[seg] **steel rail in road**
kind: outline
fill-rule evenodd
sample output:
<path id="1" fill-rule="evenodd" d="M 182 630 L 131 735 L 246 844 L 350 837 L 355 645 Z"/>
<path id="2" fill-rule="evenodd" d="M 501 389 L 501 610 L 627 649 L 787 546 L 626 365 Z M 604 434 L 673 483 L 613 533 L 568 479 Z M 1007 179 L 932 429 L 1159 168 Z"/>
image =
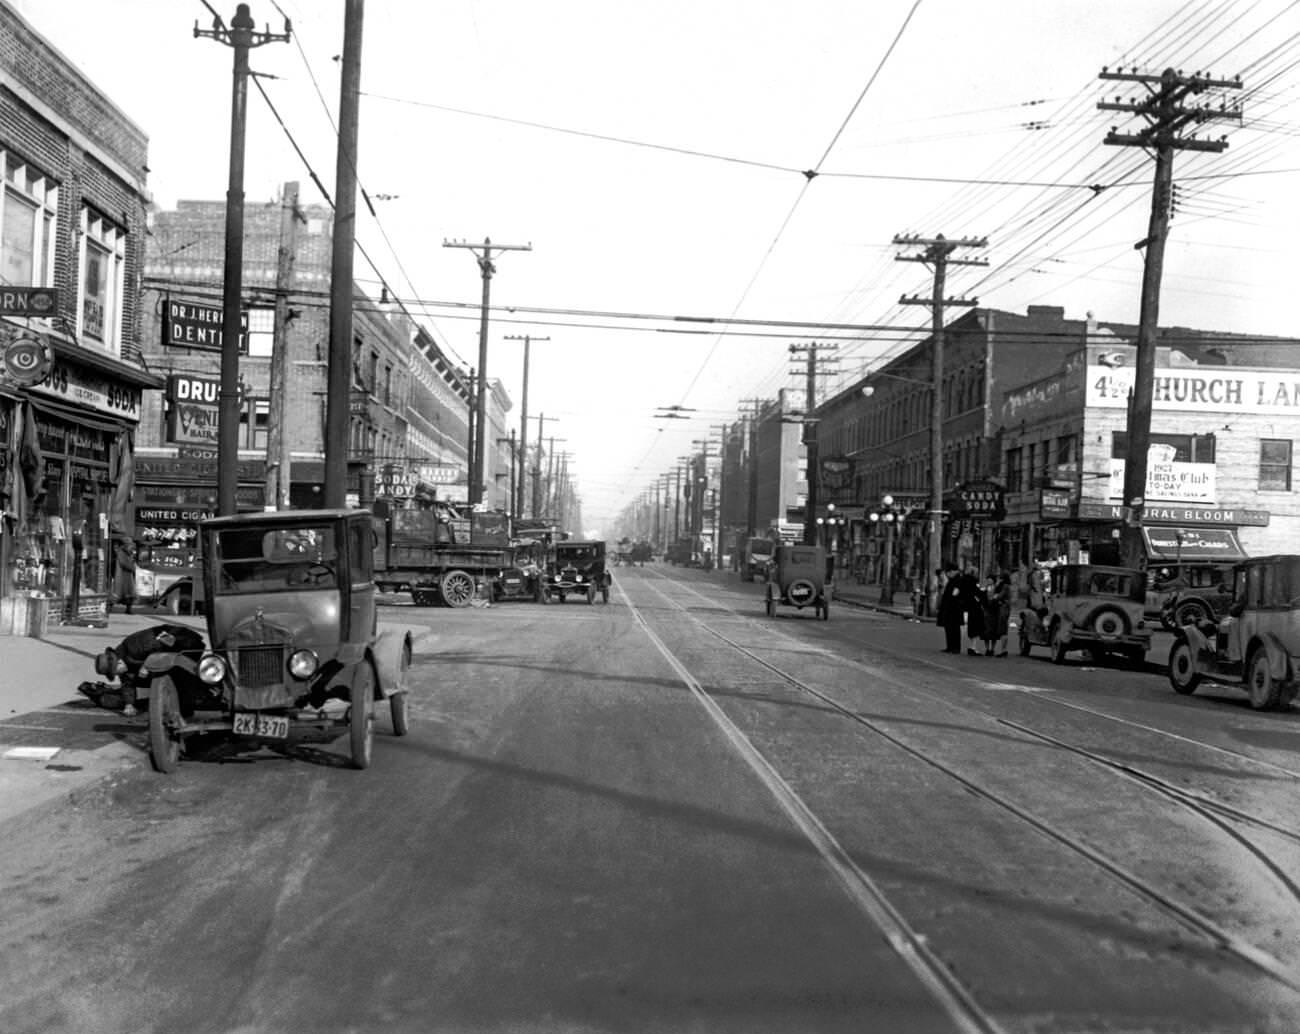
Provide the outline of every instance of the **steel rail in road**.
<path id="1" fill-rule="evenodd" d="M 641 612 L 625 591 L 624 600 L 639 626 L 734 748 L 776 800 L 793 824 L 809 841 L 852 900 L 886 937 L 887 942 L 929 991 L 963 1034 L 1005 1034 L 1004 1029 L 981 1007 L 890 902 L 869 875 L 862 870 L 811 809 L 729 717 L 651 627 Z M 672 606 L 681 606 L 662 593 L 658 594 Z"/>
<path id="2" fill-rule="evenodd" d="M 1214 946 L 1291 989 L 1300 992 L 1300 975 L 1276 957 L 1200 915 L 1195 909 L 1180 902 L 1124 866 L 995 791 L 985 788 L 936 758 L 912 746 L 869 719 L 707 624 L 681 603 L 648 582 L 645 586 L 695 622 L 703 631 L 769 671 L 799 691 L 805 693 L 919 761 L 941 772 L 975 795 L 1008 812 L 1089 862 Z M 717 607 L 717 601 L 660 572 L 655 572 L 661 579 L 681 588 Z M 995 715 L 944 698 L 944 702 L 982 717 L 1000 721 Z M 879 676 L 880 672 L 850 658 L 836 658 L 847 665 Z M 720 608 L 756 624 L 757 619 L 729 608 Z M 654 636 L 629 600 L 629 604 L 648 633 Z M 690 674 L 682 667 L 679 674 L 688 679 Z M 696 695 L 707 692 L 699 688 Z"/>

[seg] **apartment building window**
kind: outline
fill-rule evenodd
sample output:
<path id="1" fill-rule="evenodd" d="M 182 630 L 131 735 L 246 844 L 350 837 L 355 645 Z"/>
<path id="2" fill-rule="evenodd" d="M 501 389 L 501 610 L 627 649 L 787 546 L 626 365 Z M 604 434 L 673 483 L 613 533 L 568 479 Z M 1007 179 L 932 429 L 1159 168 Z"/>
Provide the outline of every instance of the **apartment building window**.
<path id="1" fill-rule="evenodd" d="M 1152 433 L 1150 437 L 1150 445 L 1169 445 L 1175 448 L 1174 462 L 1214 463 L 1216 454 L 1216 440 L 1214 435 L 1180 435 Z M 1112 457 L 1116 459 L 1127 459 L 1129 450 L 1128 432 L 1118 431 L 1112 433 Z"/>
<path id="2" fill-rule="evenodd" d="M 271 357 L 274 341 L 275 313 L 272 307 L 249 307 L 247 311 L 247 330 L 242 351 L 251 357 Z"/>
<path id="3" fill-rule="evenodd" d="M 1017 448 L 1006 450 L 1006 476 L 1007 484 L 1006 491 L 1011 492 L 1020 492 L 1024 490 L 1024 482 L 1023 453 L 1021 448 Z"/>
<path id="4" fill-rule="evenodd" d="M 1259 488 L 1263 490 L 1278 491 L 1291 491 L 1292 440 L 1261 439 L 1260 448 Z"/>
<path id="5" fill-rule="evenodd" d="M 0 279 L 5 285 L 24 286 L 52 286 L 54 259 L 53 253 L 54 229 L 57 214 L 58 186 L 13 155 L 5 153 L 3 162 L 4 176 L 3 203 L 0 207 Z"/>
<path id="6" fill-rule="evenodd" d="M 126 231 L 85 206 L 81 213 L 81 266 L 80 333 L 101 343 L 110 354 L 120 352 L 122 337 L 122 301 L 124 294 L 124 276 Z"/>
<path id="7" fill-rule="evenodd" d="M 269 399 L 250 399 L 241 407 L 239 440 L 241 449 L 266 450 L 269 442 Z"/>
<path id="8" fill-rule="evenodd" d="M 390 363 L 385 365 L 383 399 L 384 406 L 392 406 L 392 397 L 393 365 Z"/>

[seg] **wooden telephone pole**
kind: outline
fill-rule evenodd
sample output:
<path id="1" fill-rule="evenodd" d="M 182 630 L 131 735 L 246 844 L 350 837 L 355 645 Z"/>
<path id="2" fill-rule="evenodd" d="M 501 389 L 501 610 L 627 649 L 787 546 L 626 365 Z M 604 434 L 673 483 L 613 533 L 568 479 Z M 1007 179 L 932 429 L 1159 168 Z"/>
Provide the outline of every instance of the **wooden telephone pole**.
<path id="1" fill-rule="evenodd" d="M 270 369 L 267 458 L 265 478 L 264 505 L 267 510 L 287 509 L 290 505 L 291 464 L 291 440 L 287 427 L 287 407 L 288 329 L 290 320 L 289 295 L 292 289 L 297 241 L 297 223 L 303 219 L 298 207 L 299 183 L 285 182 L 282 192 L 280 234 L 277 257 L 273 342 Z"/>
<path id="2" fill-rule="evenodd" d="M 468 249 L 474 253 L 481 273 L 482 293 L 476 397 L 474 415 L 476 429 L 471 457 L 470 483 L 468 487 L 468 502 L 472 505 L 482 502 L 484 486 L 484 461 L 486 454 L 486 406 L 488 325 L 490 302 L 490 286 L 495 267 L 492 258 L 494 252 L 517 250 L 531 252 L 531 245 L 494 245 L 488 237 L 480 246 L 462 241 L 444 241 L 443 247 Z"/>
<path id="3" fill-rule="evenodd" d="M 932 322 L 930 449 L 930 497 L 926 567 L 927 601 L 935 599 L 937 588 L 936 570 L 942 563 L 943 496 L 944 482 L 943 455 L 943 427 L 944 307 L 951 305 L 972 306 L 978 304 L 978 299 L 950 299 L 944 297 L 947 268 L 951 265 L 988 265 L 987 260 L 964 260 L 952 258 L 951 253 L 958 247 L 987 247 L 987 238 L 948 240 L 941 234 L 933 238 L 923 238 L 912 235 L 894 236 L 893 244 L 925 247 L 920 255 L 897 255 L 895 260 L 923 263 L 933 271 L 932 296 L 928 299 L 911 296 L 900 297 L 900 304 L 927 305 L 931 308 Z"/>
<path id="4" fill-rule="evenodd" d="M 1224 137 L 1213 140 L 1181 135 L 1184 131 L 1211 120 L 1241 120 L 1241 107 L 1188 104 L 1189 98 L 1212 88 L 1241 89 L 1241 79 L 1222 80 L 1199 74 L 1187 76 L 1168 68 L 1160 75 L 1103 70 L 1100 79 L 1140 84 L 1148 94 L 1141 100 L 1116 99 L 1099 103 L 1098 109 L 1142 116 L 1148 124 L 1136 133 L 1120 133 L 1113 127 L 1104 140 L 1106 145 L 1142 147 L 1153 153 L 1156 163 L 1148 234 L 1134 248 L 1145 251 L 1134 383 L 1128 417 L 1128 440 L 1122 506 L 1125 517 L 1123 556 L 1126 565 L 1137 567 L 1144 553 L 1140 530 L 1146 495 L 1160 290 L 1165 246 L 1168 233 L 1173 182 L 1173 153 L 1179 150 L 1222 152 L 1228 146 Z"/>
<path id="5" fill-rule="evenodd" d="M 816 407 L 816 377 L 832 372 L 818 367 L 819 350 L 836 350 L 838 345 L 813 343 L 806 345 L 789 345 L 789 351 L 792 355 L 805 354 L 805 403 L 803 421 L 803 439 L 806 455 L 806 493 L 804 511 L 803 544 L 808 545 L 817 545 L 816 513 L 819 503 L 820 465 L 817 420 L 814 414 Z"/>

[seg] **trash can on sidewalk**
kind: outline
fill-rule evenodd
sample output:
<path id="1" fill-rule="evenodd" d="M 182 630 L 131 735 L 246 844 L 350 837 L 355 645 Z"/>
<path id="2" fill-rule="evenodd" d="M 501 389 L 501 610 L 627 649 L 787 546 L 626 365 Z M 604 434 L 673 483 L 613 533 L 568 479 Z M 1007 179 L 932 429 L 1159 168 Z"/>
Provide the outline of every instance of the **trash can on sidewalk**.
<path id="1" fill-rule="evenodd" d="M 49 625 L 50 597 L 39 595 L 33 595 L 28 598 L 28 614 L 27 633 L 30 637 L 41 639 L 47 635 Z"/>
<path id="2" fill-rule="evenodd" d="M 0 635 L 5 635 L 44 638 L 48 631 L 50 597 L 26 592 L 21 592 L 0 601 Z"/>

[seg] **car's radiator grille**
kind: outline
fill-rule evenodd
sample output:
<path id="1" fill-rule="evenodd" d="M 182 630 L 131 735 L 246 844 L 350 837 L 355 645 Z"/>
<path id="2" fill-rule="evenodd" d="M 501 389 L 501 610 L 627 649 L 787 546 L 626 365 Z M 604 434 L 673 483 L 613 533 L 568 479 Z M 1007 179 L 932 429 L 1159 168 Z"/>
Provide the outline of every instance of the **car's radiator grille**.
<path id="1" fill-rule="evenodd" d="M 239 684 L 246 686 L 260 686 L 277 684 L 283 681 L 284 674 L 284 648 L 280 645 L 243 647 L 238 650 L 237 668 Z"/>

